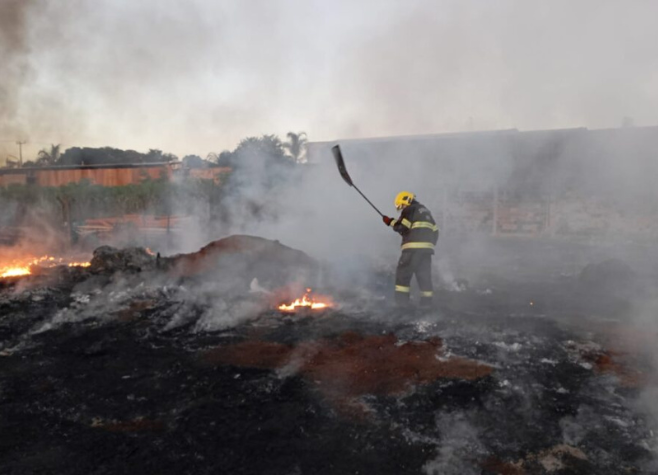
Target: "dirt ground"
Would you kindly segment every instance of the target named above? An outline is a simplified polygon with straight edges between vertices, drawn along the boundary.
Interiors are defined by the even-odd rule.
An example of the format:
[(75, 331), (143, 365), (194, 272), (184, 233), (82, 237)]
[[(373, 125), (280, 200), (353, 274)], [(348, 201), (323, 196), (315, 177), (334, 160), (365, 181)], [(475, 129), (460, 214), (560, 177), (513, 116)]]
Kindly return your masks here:
[[(184, 276), (162, 278), (160, 269), (101, 272), (76, 268), (0, 283), (0, 474), (230, 473), (235, 474), (532, 474), (536, 473), (587, 474), (658, 473), (656, 410), (655, 326), (640, 317), (652, 309), (653, 276), (650, 266), (629, 270), (622, 262), (565, 253), (542, 245), (525, 244), (497, 254), (499, 268), (489, 261), (477, 267), (477, 256), (453, 254), (452, 270), (461, 283), (443, 282), (431, 311), (398, 311), (391, 306), (388, 271), (380, 271), (365, 290), (326, 285), (337, 306), (317, 313), (281, 314), (262, 293), (222, 295), (215, 284)], [(548, 265), (532, 265), (542, 251), (554, 256)]]

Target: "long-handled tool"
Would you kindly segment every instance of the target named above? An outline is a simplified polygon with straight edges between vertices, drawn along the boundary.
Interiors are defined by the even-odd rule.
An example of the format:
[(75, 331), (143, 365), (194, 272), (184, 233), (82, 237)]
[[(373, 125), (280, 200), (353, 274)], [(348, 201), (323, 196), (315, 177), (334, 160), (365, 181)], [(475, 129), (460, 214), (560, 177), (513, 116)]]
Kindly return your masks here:
[(344, 161), (339, 145), (332, 146), (332, 152), (338, 168), (340, 174), (347, 184), (354, 188), (370, 205), (381, 217), (385, 216), (375, 206), (354, 184), (346, 168)]

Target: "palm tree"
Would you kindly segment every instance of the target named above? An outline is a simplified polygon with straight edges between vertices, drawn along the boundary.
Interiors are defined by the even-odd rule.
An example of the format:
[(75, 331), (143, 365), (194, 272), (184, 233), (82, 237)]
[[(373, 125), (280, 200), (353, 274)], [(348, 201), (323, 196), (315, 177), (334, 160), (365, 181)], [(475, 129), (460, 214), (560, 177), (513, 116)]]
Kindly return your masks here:
[(293, 133), (295, 132), (288, 132), (287, 135), (289, 141), (283, 144), (284, 149), (286, 149), (290, 155), (295, 161), (297, 163), (302, 163), (305, 159), (305, 146), (307, 142), (307, 136), (305, 132)]
[(56, 145), (52, 145), (49, 151), (43, 149), (38, 152), (38, 157), (36, 163), (42, 165), (51, 165), (56, 163), (60, 159), (61, 155), (61, 149), (60, 151), (61, 143)]

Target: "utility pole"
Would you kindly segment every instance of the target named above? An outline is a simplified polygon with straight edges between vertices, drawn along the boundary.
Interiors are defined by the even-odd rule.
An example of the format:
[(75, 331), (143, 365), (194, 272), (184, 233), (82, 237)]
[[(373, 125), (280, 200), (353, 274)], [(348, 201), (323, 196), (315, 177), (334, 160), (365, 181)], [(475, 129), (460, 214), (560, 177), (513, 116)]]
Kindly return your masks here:
[(19, 146), (19, 161), (21, 168), (23, 164), (22, 157), (22, 145), (28, 143), (25, 141), (20, 141), (20, 140), (16, 142)]

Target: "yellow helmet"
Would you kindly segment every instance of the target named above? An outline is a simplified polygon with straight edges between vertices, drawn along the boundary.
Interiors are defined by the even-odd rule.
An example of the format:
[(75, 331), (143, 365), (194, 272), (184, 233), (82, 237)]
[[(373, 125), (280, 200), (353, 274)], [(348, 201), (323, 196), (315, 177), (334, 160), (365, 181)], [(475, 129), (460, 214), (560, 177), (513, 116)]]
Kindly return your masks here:
[(398, 211), (410, 205), (413, 200), (415, 199), (415, 195), (413, 193), (405, 191), (401, 191), (403, 192), (398, 193), (395, 199), (395, 206)]

